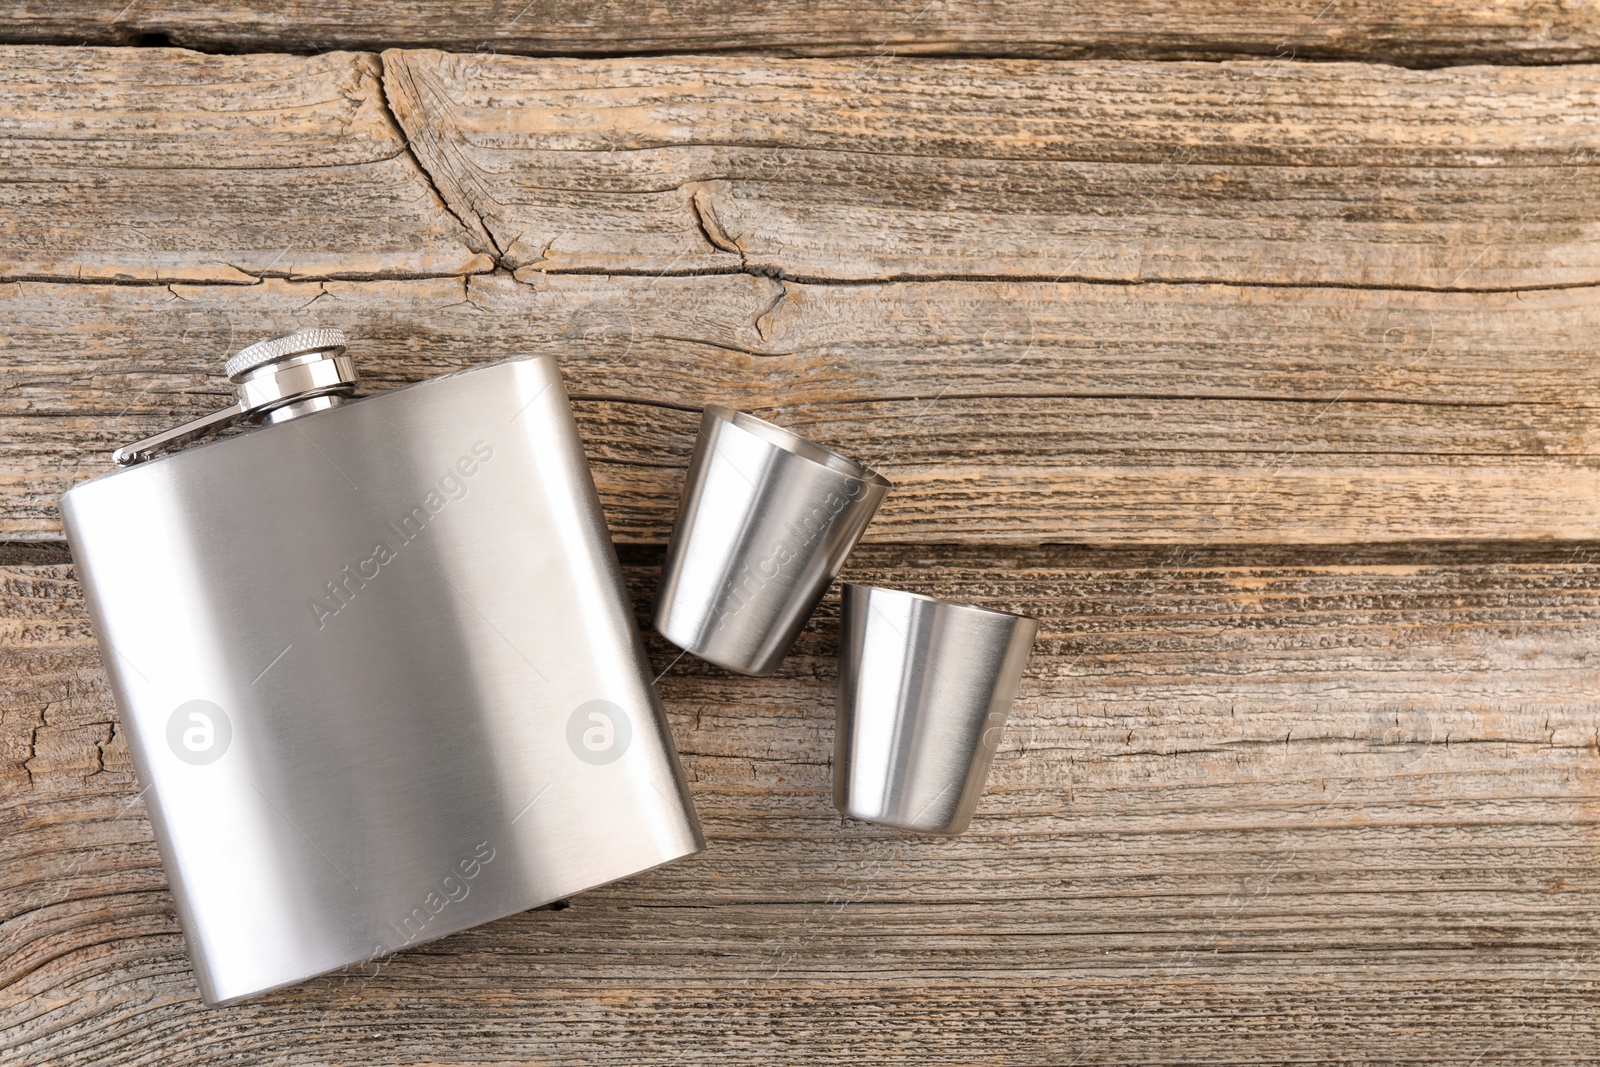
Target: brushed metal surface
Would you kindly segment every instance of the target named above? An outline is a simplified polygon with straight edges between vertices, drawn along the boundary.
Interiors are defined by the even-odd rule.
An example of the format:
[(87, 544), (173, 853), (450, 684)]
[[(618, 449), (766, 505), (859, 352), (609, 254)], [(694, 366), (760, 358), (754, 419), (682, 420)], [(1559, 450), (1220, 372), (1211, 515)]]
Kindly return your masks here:
[(675, 644), (721, 667), (763, 677), (774, 673), (891, 487), (878, 473), (791, 432), (744, 413), (712, 405), (705, 409), (662, 573), (655, 615), (656, 629)]
[(698, 851), (702, 841), (554, 359), (505, 362), (414, 385), (195, 447), (71, 489), (61, 503), (77, 566), (203, 994), (210, 1003), (228, 1002), (551, 901)]
[(833, 800), (839, 811), (858, 819), (927, 833), (953, 835), (965, 830), (972, 817), (1036, 634), (1035, 619), (886, 588), (846, 584), (843, 591)]

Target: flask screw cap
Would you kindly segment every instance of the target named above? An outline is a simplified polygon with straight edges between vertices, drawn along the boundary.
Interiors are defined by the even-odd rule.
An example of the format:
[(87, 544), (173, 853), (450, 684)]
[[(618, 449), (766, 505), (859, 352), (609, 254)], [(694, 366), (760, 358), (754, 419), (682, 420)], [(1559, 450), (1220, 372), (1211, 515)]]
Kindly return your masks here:
[(342, 353), (347, 346), (347, 337), (342, 330), (335, 328), (309, 328), (280, 337), (256, 342), (242, 349), (229, 358), (225, 365), (225, 375), (236, 385), (241, 377), (263, 366), (301, 355), (335, 349), (334, 355)]

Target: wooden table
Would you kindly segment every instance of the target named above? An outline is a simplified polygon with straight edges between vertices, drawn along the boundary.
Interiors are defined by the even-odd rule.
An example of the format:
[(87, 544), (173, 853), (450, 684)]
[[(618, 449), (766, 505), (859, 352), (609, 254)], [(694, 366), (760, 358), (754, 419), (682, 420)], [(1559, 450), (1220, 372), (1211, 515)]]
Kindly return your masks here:
[[(590, 1063), (1569, 1063), (1596, 1059), (1600, 921), (1600, 332), (1600, 12), (1518, 0), (1471, 10), (1426, 0), (954, 4), (656, 0), (635, 4), (0, 0), (0, 583), (0, 1056), (7, 1064)], [(696, 859), (405, 953), (377, 973), (334, 976), (227, 1010), (202, 1008), (54, 508), (62, 489), (109, 469), (109, 449), (224, 404), (220, 361), (243, 343), (313, 324), (345, 328), (374, 391), (524, 351), (559, 354), (641, 619), (646, 617), (700, 405), (717, 401), (761, 414), (878, 465), (897, 485), (846, 575), (1023, 611), (1042, 619), (1035, 655), (973, 829), (947, 841), (843, 821), (828, 800), (838, 601), (830, 597), (775, 680), (737, 678), (685, 656), (660, 682), (711, 845)], [(677, 651), (648, 637), (662, 669)]]

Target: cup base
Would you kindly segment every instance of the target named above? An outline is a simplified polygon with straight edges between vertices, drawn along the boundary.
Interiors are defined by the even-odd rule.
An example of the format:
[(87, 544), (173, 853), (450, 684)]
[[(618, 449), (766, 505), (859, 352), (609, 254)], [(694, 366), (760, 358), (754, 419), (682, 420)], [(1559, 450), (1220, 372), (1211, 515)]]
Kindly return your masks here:
[(942, 837), (953, 837), (958, 836), (967, 830), (971, 821), (971, 813), (955, 822), (943, 825), (931, 825), (918, 823), (913, 820), (899, 820), (836, 805), (836, 810), (846, 817), (874, 825), (924, 835)]

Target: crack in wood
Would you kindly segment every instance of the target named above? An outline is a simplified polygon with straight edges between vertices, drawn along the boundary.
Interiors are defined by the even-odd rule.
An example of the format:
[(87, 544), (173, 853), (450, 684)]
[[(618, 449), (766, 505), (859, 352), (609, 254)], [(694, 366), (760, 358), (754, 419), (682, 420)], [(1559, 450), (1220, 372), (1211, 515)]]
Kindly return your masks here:
[(396, 72), (380, 53), (372, 57), (378, 65), (377, 100), (389, 123), (404, 145), (404, 152), (439, 204), (461, 227), (470, 251), (489, 254), (496, 268), (503, 267), (505, 255), (483, 215), (467, 204), (459, 205), (447, 195), (415, 149), (413, 142), (416, 137), (439, 138), (439, 132), (426, 125), (414, 130), (408, 129), (391, 100), (391, 89), (404, 89), (412, 101), (418, 97), (415, 70), (406, 64)]
[[(1001, 285), (1081, 285), (1111, 288), (1144, 287), (1262, 289), (1484, 295), (1554, 292), (1600, 288), (1600, 280), (1520, 286), (1436, 286), (1366, 283), (1244, 281), (1209, 277), (1181, 278), (1117, 278), (1061, 275), (929, 274), (891, 273), (873, 277), (849, 278), (796, 274), (780, 270), (735, 267), (674, 269), (535, 268), (534, 273), (545, 277), (692, 278), (746, 276), (808, 286), (841, 288), (904, 285), (931, 285), (958, 282)], [(528, 265), (513, 271), (498, 263), (480, 270), (439, 272), (373, 271), (341, 271), (290, 274), (283, 272), (238, 270), (254, 279), (246, 283), (177, 277), (133, 278), (73, 277), (32, 273), (0, 274), (0, 284), (21, 284), (138, 287), (212, 287), (245, 289), (271, 278), (295, 284), (313, 284), (325, 282), (406, 281), (503, 276), (526, 285), (537, 285), (537, 279), (521, 275)]]

